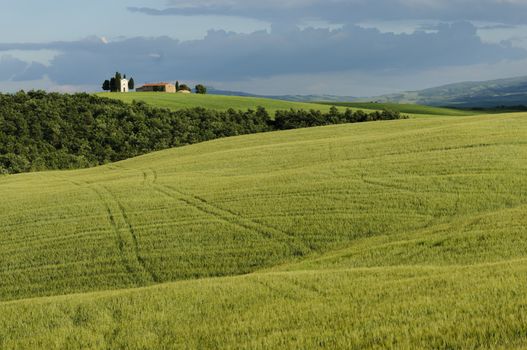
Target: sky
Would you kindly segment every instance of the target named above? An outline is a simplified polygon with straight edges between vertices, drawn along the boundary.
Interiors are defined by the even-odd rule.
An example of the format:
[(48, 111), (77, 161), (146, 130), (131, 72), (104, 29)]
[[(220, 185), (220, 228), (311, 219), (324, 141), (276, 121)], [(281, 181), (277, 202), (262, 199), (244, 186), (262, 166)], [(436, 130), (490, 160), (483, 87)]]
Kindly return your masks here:
[(0, 92), (37, 89), (62, 92), (99, 91), (103, 81), (118, 71), (133, 77), (137, 84), (160, 81), (178, 81), (193, 85), (199, 83), (222, 90), (242, 91), (267, 95), (298, 94), (325, 94), (362, 97), (431, 87), (454, 82), (495, 79), (527, 75), (527, 0), (200, 0), (0, 0)]

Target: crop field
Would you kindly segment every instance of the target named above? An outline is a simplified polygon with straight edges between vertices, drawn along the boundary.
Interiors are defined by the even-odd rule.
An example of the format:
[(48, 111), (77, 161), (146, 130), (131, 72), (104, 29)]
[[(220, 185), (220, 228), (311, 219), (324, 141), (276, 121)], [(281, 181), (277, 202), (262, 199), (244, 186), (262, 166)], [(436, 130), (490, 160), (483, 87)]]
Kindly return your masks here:
[(129, 103), (135, 100), (145, 102), (152, 106), (164, 108), (176, 109), (202, 107), (207, 109), (224, 110), (231, 108), (237, 110), (255, 109), (260, 106), (265, 108), (272, 116), (278, 110), (298, 109), (328, 111), (331, 107), (330, 105), (284, 101), (264, 98), (246, 97), (214, 95), (183, 94), (148, 92), (135, 93), (98, 93), (97, 96), (117, 99)]
[(527, 113), (491, 115), (423, 118), (332, 126), (240, 136), (163, 151), (96, 168), (1, 176), (0, 184), (0, 349), (104, 349), (111, 348), (134, 349), (272, 349), (351, 348), (523, 349), (527, 341)]

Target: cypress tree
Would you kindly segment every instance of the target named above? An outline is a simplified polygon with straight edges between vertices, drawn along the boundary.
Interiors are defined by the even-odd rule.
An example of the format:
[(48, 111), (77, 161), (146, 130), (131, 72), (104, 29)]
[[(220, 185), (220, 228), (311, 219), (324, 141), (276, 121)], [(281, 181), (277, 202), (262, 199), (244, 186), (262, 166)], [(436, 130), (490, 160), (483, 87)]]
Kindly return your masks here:
[(115, 78), (115, 92), (120, 92), (121, 88), (121, 81), (122, 77), (121, 73), (117, 72), (116, 71)]
[(111, 90), (110, 81), (111, 80), (105, 80), (102, 86), (102, 89), (105, 91), (109, 91)]
[(116, 81), (115, 77), (112, 77), (110, 81), (110, 91), (112, 92), (116, 92), (118, 89), (116, 82)]

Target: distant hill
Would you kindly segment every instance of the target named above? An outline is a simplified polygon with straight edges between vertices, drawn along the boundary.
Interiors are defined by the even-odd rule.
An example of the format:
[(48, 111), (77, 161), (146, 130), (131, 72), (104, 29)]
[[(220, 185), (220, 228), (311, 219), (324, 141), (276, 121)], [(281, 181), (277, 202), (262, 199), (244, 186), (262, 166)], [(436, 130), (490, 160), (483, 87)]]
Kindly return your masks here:
[(514, 106), (527, 105), (527, 76), (522, 77), (485, 81), (465, 82), (457, 83), (416, 91), (411, 91), (389, 94), (375, 97), (361, 98), (350, 96), (322, 95), (283, 95), (267, 96), (234, 91), (229, 91), (210, 89), (209, 94), (218, 95), (271, 98), (277, 100), (300, 102), (363, 102), (396, 103), (463, 108), (492, 108), (500, 106)]
[(233, 96), (244, 97), (258, 97), (258, 95), (248, 93), (239, 91), (237, 91), (221, 90), (213, 88), (208, 87), (207, 89), (207, 93), (213, 95)]
[(349, 96), (323, 95), (260, 95), (237, 91), (220, 90), (212, 88), (208, 88), (208, 93), (214, 95), (234, 96), (245, 97), (249, 97), (266, 98), (294, 102), (315, 102), (319, 101), (330, 102), (349, 102), (357, 100), (357, 97)]
[(527, 77), (514, 78), (476, 82), (465, 82), (441, 86), (418, 91), (414, 91), (385, 95), (368, 99), (360, 99), (364, 101), (388, 102), (397, 103), (407, 103), (436, 106), (463, 107), (463, 108), (474, 107), (492, 108), (498, 106), (510, 106), (527, 105)]

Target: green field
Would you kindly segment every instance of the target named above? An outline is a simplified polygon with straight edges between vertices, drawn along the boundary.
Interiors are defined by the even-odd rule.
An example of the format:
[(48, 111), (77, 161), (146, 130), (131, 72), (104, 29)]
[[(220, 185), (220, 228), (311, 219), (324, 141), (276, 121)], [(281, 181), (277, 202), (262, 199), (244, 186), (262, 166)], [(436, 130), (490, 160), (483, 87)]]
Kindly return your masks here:
[(147, 92), (145, 93), (98, 93), (97, 96), (112, 98), (120, 100), (129, 103), (135, 100), (145, 102), (153, 106), (164, 108), (176, 109), (200, 107), (218, 110), (226, 110), (230, 108), (238, 110), (256, 109), (258, 107), (265, 107), (270, 114), (274, 114), (277, 110), (300, 109), (308, 110), (312, 109), (324, 111), (327, 111), (332, 107), (328, 105), (285, 101), (263, 98), (230, 96), (214, 95), (184, 94), (163, 93), (155, 92)]
[(370, 348), (447, 349), (470, 348), (521, 349), (527, 344), (527, 209), (527, 113), (425, 118), (343, 125), (235, 137), (159, 152), (101, 167), (82, 170), (0, 176), (0, 349), (108, 349), (177, 349)]
[(175, 109), (201, 107), (218, 110), (226, 110), (230, 108), (241, 110), (254, 109), (260, 106), (265, 107), (272, 116), (278, 110), (300, 109), (307, 110), (313, 109), (327, 112), (333, 105), (343, 110), (349, 108), (355, 110), (359, 109), (367, 111), (372, 110), (380, 110), (387, 109), (411, 115), (415, 117), (432, 116), (467, 116), (481, 114), (481, 112), (459, 110), (455, 109), (426, 106), (411, 104), (383, 103), (353, 102), (329, 102), (307, 103), (284, 101), (274, 99), (247, 97), (212, 95), (158, 93), (98, 93), (97, 96), (117, 99), (129, 103), (135, 100), (144, 102), (156, 107)]
[(319, 103), (324, 104), (342, 107), (348, 107), (354, 109), (376, 110), (387, 109), (404, 113), (419, 115), (453, 116), (467, 116), (481, 114), (481, 112), (448, 108), (437, 107), (413, 104), (393, 103), (384, 103), (362, 102), (321, 102)]

